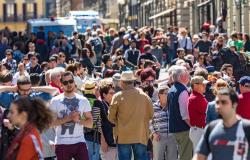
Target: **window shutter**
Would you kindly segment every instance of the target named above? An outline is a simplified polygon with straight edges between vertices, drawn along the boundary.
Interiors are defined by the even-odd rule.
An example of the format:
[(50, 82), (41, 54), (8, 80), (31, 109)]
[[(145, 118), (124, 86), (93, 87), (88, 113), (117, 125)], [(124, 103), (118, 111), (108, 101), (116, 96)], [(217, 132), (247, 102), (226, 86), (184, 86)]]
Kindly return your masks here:
[(26, 7), (27, 9), (26, 4), (27, 3), (23, 3), (23, 21), (26, 21), (27, 16)]
[(6, 22), (7, 20), (7, 5), (5, 4), (3, 4), (3, 21)]
[(37, 3), (32, 4), (34, 5), (34, 18), (37, 18)]
[(17, 5), (18, 4), (14, 3), (14, 21), (16, 22), (18, 20), (17, 13)]

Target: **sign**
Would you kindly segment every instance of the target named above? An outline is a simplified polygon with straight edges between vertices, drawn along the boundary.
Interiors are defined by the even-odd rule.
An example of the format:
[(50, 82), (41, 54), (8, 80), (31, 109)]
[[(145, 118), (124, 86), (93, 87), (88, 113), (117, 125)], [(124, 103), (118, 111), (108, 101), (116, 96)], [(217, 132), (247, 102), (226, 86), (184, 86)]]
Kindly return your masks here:
[(5, 0), (5, 3), (16, 3), (16, 0)]

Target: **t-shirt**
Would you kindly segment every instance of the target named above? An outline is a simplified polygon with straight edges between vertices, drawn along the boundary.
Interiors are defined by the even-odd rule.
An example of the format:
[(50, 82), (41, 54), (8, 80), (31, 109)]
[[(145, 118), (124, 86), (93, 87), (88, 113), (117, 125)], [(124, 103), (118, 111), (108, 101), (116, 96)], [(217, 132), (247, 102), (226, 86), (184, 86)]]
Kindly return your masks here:
[[(242, 126), (241, 134), (240, 139), (237, 134), (238, 126), (241, 122), (239, 121), (232, 126), (228, 128), (223, 125), (223, 121), (219, 120), (215, 127), (214, 127), (210, 133), (211, 134), (206, 134), (210, 131), (208, 125), (205, 129), (205, 133), (203, 137), (201, 139), (196, 149), (197, 149), (196, 152), (204, 155), (208, 156), (209, 153), (212, 153), (213, 160), (223, 160), (221, 159), (230, 160), (236, 160), (237, 158), (234, 158), (238, 156), (238, 159), (240, 159), (245, 160), (250, 158), (249, 152), (249, 148), (245, 147), (249, 145)], [(244, 153), (247, 153), (247, 157), (243, 158)]]
[[(71, 98), (65, 97), (63, 93), (55, 97), (51, 100), (51, 109), (57, 114), (57, 118), (65, 118), (63, 117), (70, 115), (71, 111), (76, 111), (80, 112), (81, 115), (86, 112), (90, 112), (91, 111), (91, 107), (89, 102), (86, 98), (79, 94), (75, 93), (75, 96)], [(56, 133), (55, 144), (74, 144), (82, 142), (85, 142), (83, 126), (78, 123), (75, 123), (71, 121), (56, 127), (55, 129)]]
[(199, 52), (205, 52), (209, 53), (210, 49), (210, 48), (212, 45), (211, 41), (209, 41), (199, 40), (198, 43), (193, 47), (195, 48), (199, 48)]

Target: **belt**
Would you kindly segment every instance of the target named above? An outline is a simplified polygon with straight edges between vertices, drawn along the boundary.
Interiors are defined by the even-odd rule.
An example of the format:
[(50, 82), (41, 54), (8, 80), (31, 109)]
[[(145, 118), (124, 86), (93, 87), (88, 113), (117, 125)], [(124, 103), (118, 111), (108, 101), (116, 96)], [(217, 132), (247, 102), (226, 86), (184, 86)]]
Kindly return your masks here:
[(193, 128), (197, 128), (204, 129), (205, 127), (194, 126), (190, 126)]

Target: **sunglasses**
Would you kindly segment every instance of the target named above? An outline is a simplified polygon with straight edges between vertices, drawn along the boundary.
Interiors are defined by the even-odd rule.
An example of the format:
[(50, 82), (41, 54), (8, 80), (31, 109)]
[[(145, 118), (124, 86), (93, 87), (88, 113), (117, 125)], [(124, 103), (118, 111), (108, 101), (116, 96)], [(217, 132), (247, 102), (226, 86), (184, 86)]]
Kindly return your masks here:
[(64, 57), (62, 58), (66, 57), (64, 55), (60, 55), (59, 57)]
[(62, 81), (62, 84), (65, 85), (71, 84), (75, 81), (73, 79), (66, 81)]
[(228, 103), (226, 100), (218, 100), (215, 102), (218, 106), (221, 102), (222, 105), (224, 105)]

